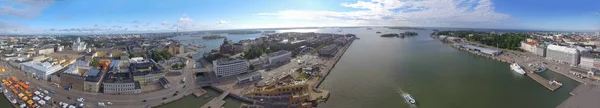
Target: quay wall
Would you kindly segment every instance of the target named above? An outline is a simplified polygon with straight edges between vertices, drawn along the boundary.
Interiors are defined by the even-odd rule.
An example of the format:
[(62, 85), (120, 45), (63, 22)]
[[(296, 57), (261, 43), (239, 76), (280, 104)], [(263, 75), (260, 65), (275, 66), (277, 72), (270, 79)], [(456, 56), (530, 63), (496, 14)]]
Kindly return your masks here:
[(314, 86), (314, 88), (318, 88), (321, 84), (326, 78), (330, 73), (332, 69), (333, 69), (344, 54), (346, 51), (351, 45), (355, 39), (353, 39), (348, 43), (341, 49), (342, 51), (337, 53), (334, 59), (334, 61), (335, 61), (331, 67), (332, 68), (327, 68), (329, 69), (325, 71), (328, 72), (323, 76), (322, 77), (324, 78), (320, 78), (317, 84), (312, 86)]

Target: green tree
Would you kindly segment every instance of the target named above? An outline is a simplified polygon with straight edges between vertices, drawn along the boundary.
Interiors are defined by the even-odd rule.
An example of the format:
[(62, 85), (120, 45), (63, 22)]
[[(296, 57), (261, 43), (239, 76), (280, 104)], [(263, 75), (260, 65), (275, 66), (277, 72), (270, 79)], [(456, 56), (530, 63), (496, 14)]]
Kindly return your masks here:
[(93, 59), (91, 65), (91, 66), (95, 67), (99, 65), (99, 61), (97, 59)]

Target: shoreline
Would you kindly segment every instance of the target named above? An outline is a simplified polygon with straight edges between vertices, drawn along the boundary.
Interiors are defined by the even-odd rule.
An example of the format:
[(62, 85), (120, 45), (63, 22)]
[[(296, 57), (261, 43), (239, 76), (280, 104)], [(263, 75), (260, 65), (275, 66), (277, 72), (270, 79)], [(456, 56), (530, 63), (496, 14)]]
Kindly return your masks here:
[[(319, 78), (319, 80), (316, 85), (313, 85), (313, 88), (319, 88), (319, 87), (326, 78), (331, 72), (331, 71), (337, 64), (343, 55), (344, 55), (347, 50), (352, 44), (355, 39), (353, 39), (343, 47), (344, 48), (339, 50), (342, 52), (338, 52), (334, 58), (333, 63), (331, 66), (326, 66), (328, 67), (326, 71), (324, 72), (328, 72), (323, 76), (321, 77), (323, 78)], [(327, 64), (328, 64), (332, 61), (328, 61)]]

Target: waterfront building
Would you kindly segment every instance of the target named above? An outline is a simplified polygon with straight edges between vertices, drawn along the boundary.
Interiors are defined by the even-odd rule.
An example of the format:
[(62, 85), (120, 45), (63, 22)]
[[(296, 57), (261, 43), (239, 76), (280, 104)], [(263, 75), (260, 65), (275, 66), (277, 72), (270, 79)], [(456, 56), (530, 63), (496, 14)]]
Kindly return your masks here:
[(258, 72), (251, 72), (249, 73), (244, 74), (241, 76), (237, 77), (238, 81), (237, 83), (240, 84), (242, 84), (254, 81), (261, 80), (262, 78), (262, 74)]
[(490, 49), (477, 46), (471, 45), (460, 45), (459, 43), (459, 46), (468, 50), (475, 51), (476, 51), (482, 54), (490, 55), (494, 56), (498, 55), (502, 53), (502, 51), (496, 50), (494, 50)]
[(29, 61), (31, 62), (26, 62), (21, 64), (20, 66), (21, 70), (22, 70), (28, 74), (30, 74), (35, 77), (40, 79), (47, 80), (51, 74), (65, 67), (62, 66), (57, 64), (53, 64), (49, 62), (44, 62), (42, 63), (38, 61)]
[(141, 89), (140, 84), (139, 82), (134, 80), (131, 74), (132, 73), (121, 73), (113, 71), (110, 71), (106, 76), (103, 83), (103, 92), (109, 94), (132, 94), (141, 93)]
[(245, 60), (241, 59), (237, 58), (239, 59), (233, 59), (229, 60), (225, 59), (220, 59), (213, 61), (213, 70), (216, 76), (219, 77), (224, 77), (236, 75), (240, 74), (245, 73), (248, 71), (248, 64)]
[(131, 58), (129, 61), (129, 72), (131, 72), (135, 81), (139, 81), (140, 83), (145, 84), (156, 82), (166, 74), (164, 67), (161, 66), (153, 60), (149, 59), (144, 59), (140, 57), (136, 57), (138, 58)]
[(335, 56), (337, 54), (339, 47), (339, 45), (335, 44), (331, 44), (329, 45), (328, 45), (318, 50), (318, 52), (320, 56), (331, 57)]
[[(292, 77), (288, 75), (278, 81), (278, 82), (265, 85), (260, 85), (246, 93), (245, 96), (246, 97), (257, 100), (261, 100), (268, 103), (288, 103), (287, 106), (291, 106), (297, 108), (312, 108), (312, 101), (316, 100), (315, 95), (311, 95), (314, 93), (306, 81), (294, 81)], [(321, 98), (326, 98), (325, 96)]]
[(167, 51), (174, 55), (176, 55), (185, 53), (184, 50), (185, 49), (183, 45), (179, 43), (175, 44), (172, 44), (168, 45)]
[(234, 48), (234, 47), (231, 42), (228, 41), (227, 38), (224, 38), (223, 44), (219, 47), (219, 52), (222, 54), (233, 54), (235, 53)]
[(600, 52), (583, 52), (585, 53), (581, 53), (580, 62), (579, 66), (583, 68), (589, 69), (594, 68), (600, 68)]
[(44, 49), (39, 49), (37, 50), (37, 54), (49, 54), (54, 53), (54, 48), (42, 48)]
[(548, 45), (546, 53), (546, 58), (550, 60), (553, 60), (558, 62), (567, 63), (571, 65), (578, 65), (579, 63), (579, 57), (580, 57), (579, 53), (576, 48), (571, 48), (563, 46), (553, 45)]
[(537, 51), (536, 43), (530, 42), (521, 41), (520, 44), (520, 49), (527, 51), (527, 52), (534, 53), (534, 54), (537, 53), (538, 49)]
[(86, 48), (86, 44), (85, 42), (81, 42), (80, 38), (78, 37), (76, 41), (74, 42), (73, 43), (71, 47), (72, 47), (72, 50), (77, 51), (84, 51)]
[(60, 74), (60, 85), (64, 87), (68, 87), (71, 89), (89, 92), (99, 92), (99, 91), (104, 73), (100, 70), (94, 69), (96, 68), (85, 66), (81, 66), (76, 64), (74, 65), (70, 65), (66, 70), (61, 73)]
[(537, 49), (536, 47), (536, 53), (534, 53), (534, 54), (544, 57), (546, 56), (547, 50), (546, 51), (548, 44), (544, 43), (543, 43), (541, 44), (536, 45)]
[(267, 58), (267, 62), (268, 60), (267, 64), (276, 65), (282, 64), (290, 62), (291, 58), (291, 54), (292, 55), (290, 51), (282, 50), (279, 51), (267, 54), (266, 56)]

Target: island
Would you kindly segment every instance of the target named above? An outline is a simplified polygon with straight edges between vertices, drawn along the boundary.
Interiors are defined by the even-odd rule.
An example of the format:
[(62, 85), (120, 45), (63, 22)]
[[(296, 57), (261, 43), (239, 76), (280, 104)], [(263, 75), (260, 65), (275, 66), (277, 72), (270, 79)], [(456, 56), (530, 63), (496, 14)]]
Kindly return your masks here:
[(226, 38), (226, 36), (216, 35), (206, 35), (208, 36), (203, 36), (202, 39), (208, 40), (219, 39)]
[(406, 30), (425, 30), (425, 28), (410, 27), (387, 27), (385, 28), (391, 29)]
[(390, 33), (381, 35), (380, 37), (395, 37), (402, 38), (416, 36), (419, 34), (415, 32), (405, 31), (407, 32), (401, 33)]
[(379, 37), (400, 37), (400, 35), (396, 33), (387, 33), (389, 34), (384, 34)]

